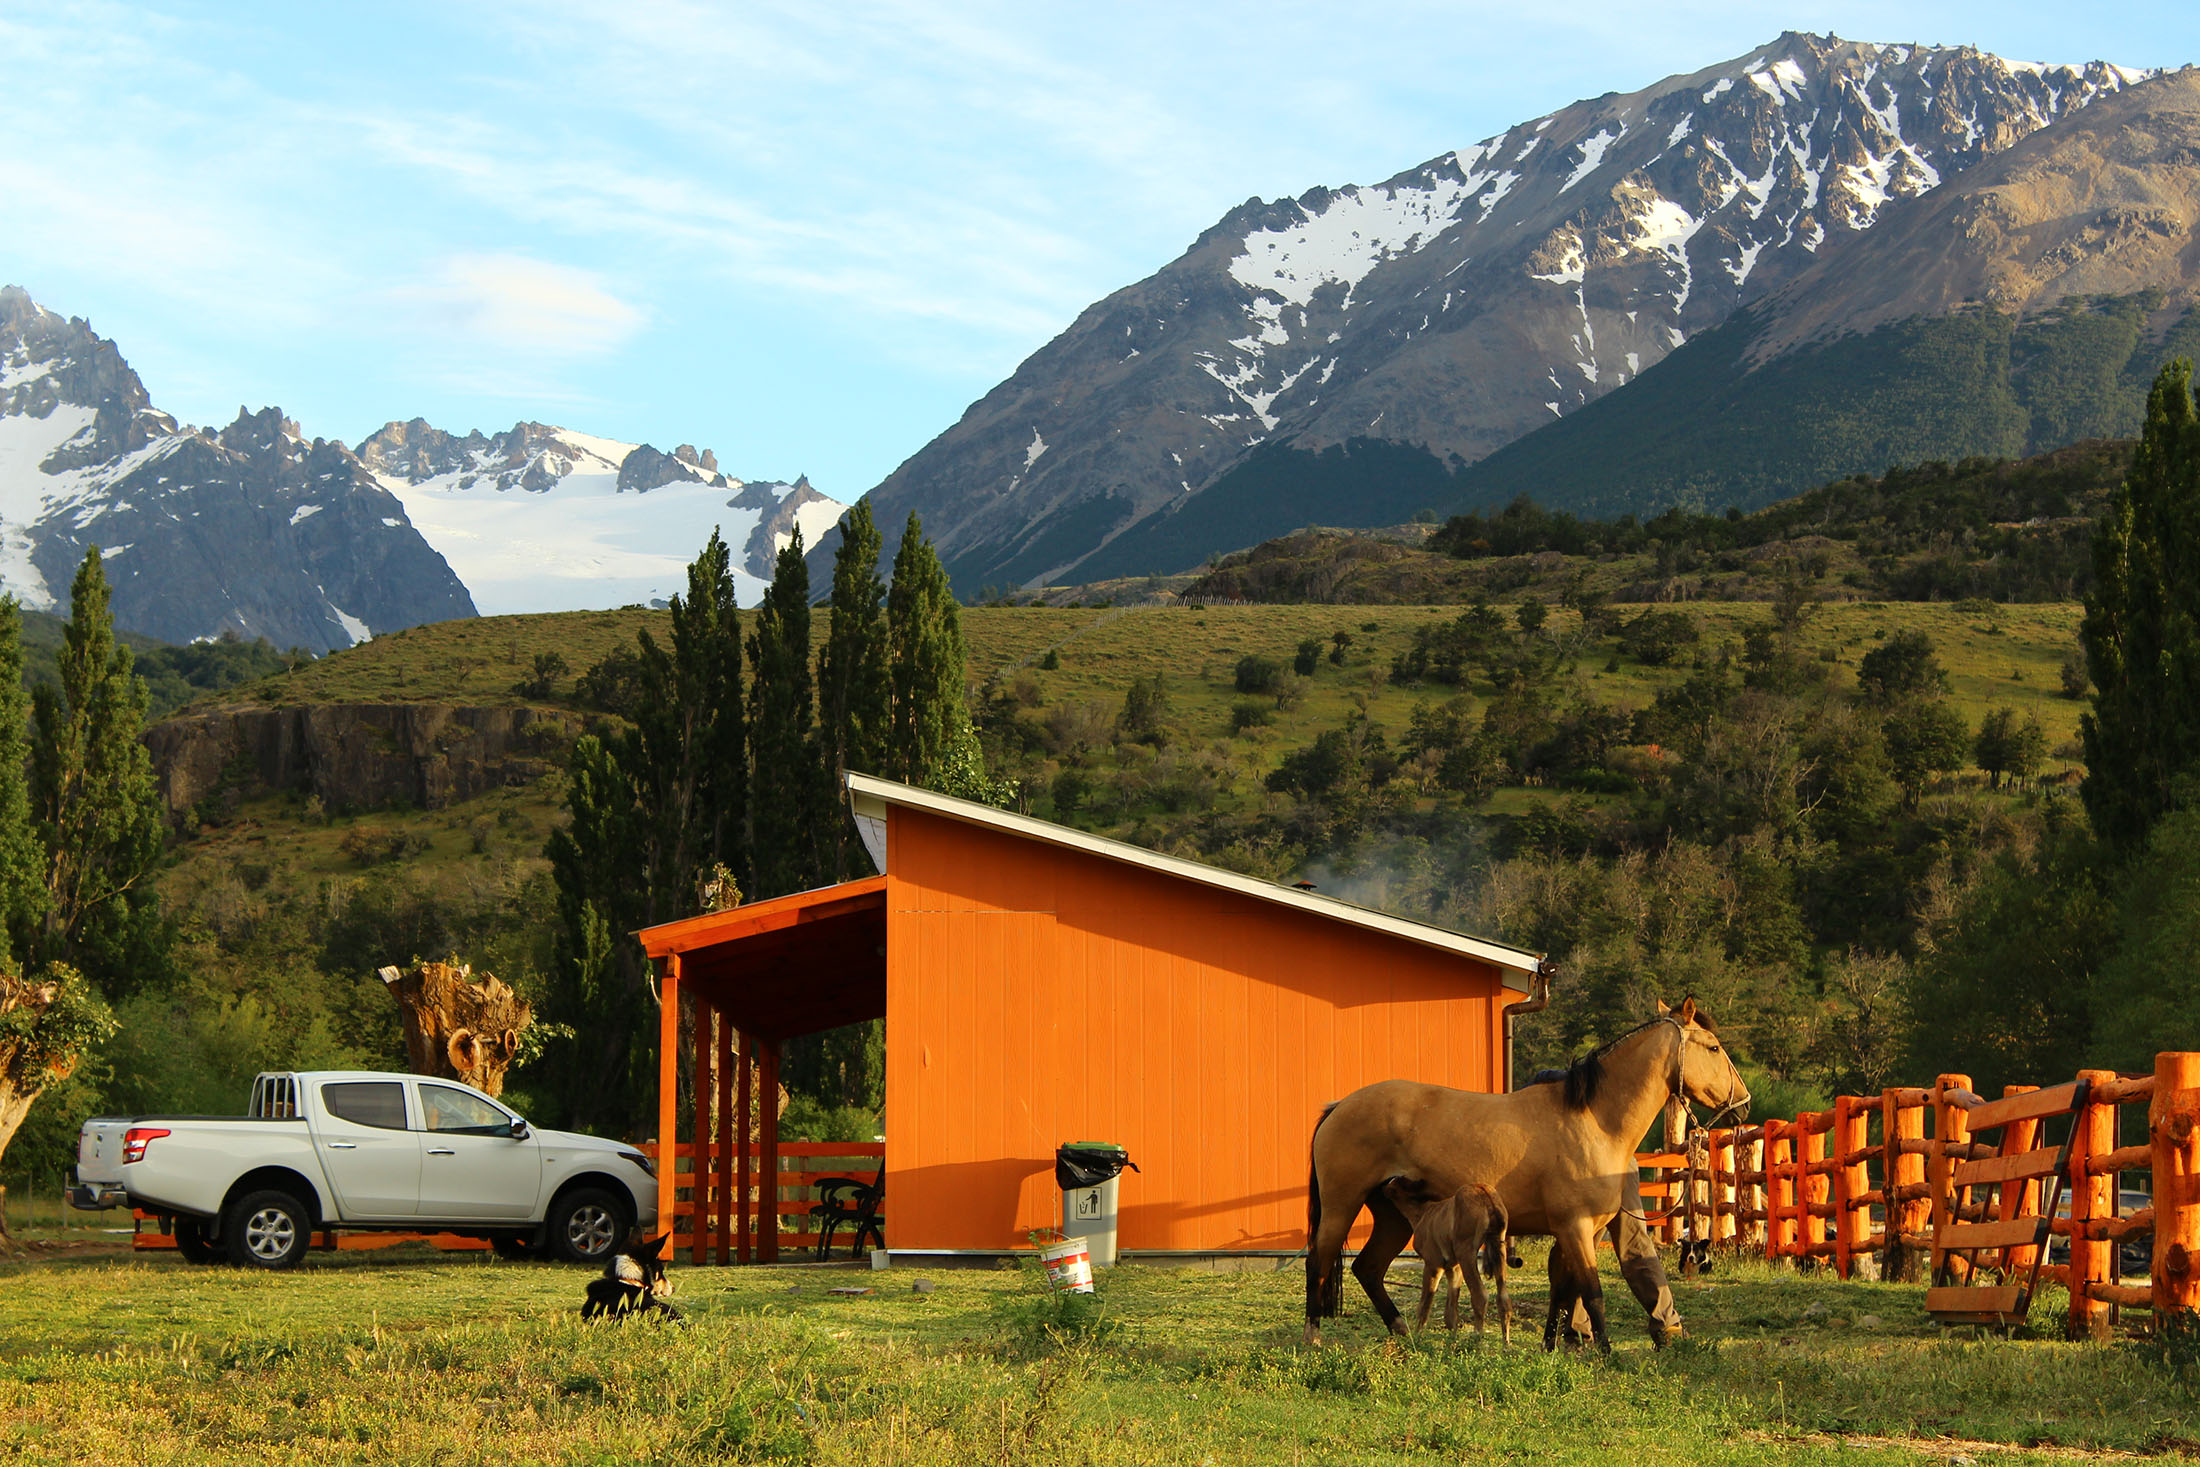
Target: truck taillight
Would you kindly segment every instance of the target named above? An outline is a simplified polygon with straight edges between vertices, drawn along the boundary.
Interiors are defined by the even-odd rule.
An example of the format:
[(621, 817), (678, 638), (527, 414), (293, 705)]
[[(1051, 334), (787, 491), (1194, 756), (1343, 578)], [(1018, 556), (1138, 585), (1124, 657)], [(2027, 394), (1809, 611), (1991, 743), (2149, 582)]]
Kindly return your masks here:
[(123, 1163), (128, 1164), (142, 1160), (151, 1141), (171, 1135), (167, 1128), (130, 1128), (123, 1137)]

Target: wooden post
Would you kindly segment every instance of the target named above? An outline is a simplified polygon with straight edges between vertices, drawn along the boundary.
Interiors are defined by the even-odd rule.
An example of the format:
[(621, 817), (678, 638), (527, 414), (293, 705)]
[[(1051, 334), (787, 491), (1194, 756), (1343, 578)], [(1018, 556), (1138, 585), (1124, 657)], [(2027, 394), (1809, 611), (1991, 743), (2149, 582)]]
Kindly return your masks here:
[(1710, 1241), (1715, 1248), (1735, 1242), (1739, 1191), (1736, 1183), (1736, 1147), (1732, 1129), (1712, 1132), (1709, 1142), (1711, 1205)]
[(1770, 1196), (1765, 1174), (1767, 1153), (1764, 1127), (1760, 1124), (1738, 1151), (1738, 1169), (1746, 1163), (1750, 1179), (1746, 1189), (1738, 1189), (1738, 1198), (1746, 1209), (1743, 1234), (1740, 1240), (1744, 1246), (1763, 1248), (1769, 1229), (1767, 1210)]
[[(1938, 1077), (1932, 1094), (1935, 1117), (1933, 1144), (1929, 1159), (1930, 1219), (1933, 1234), (1929, 1281), (1934, 1284), (1967, 1282), (1968, 1268), (1961, 1259), (1951, 1259), (1941, 1244), (1943, 1229), (1956, 1221), (1952, 1178), (1954, 1165), (1966, 1154), (1969, 1141), (1969, 1110), (1951, 1098), (1951, 1092), (1971, 1090), (1970, 1076), (1946, 1073)], [(1949, 1267), (1950, 1275), (1943, 1279), (1943, 1264)]]
[(716, 1090), (714, 1066), (715, 1050), (713, 1035), (717, 1011), (698, 995), (692, 1000), (694, 1065), (694, 1118), (692, 1142), (691, 1187), (693, 1206), (690, 1222), (690, 1263), (698, 1266), (707, 1262), (707, 1247), (714, 1200), (722, 1204), (713, 1163), (711, 1106)]
[(673, 1230), (677, 1180), (677, 1089), (681, 955), (673, 952), (664, 960), (659, 977), (660, 1023), (659, 1027), (658, 1166), (658, 1229), (665, 1231)]
[[(2022, 1217), (2037, 1217), (2039, 1210), (2039, 1179), (2000, 1182), (1998, 1217), (2005, 1222)], [(2005, 1158), (2019, 1156), (2034, 1149), (2040, 1124), (2037, 1119), (2020, 1119), (2004, 1123), (2000, 1155)], [(2001, 1269), (2005, 1283), (2029, 1277), (2038, 1249), (2034, 1244), (2014, 1244), (2002, 1248)], [(2005, 1085), (2003, 1092), (2004, 1098), (2037, 1091), (2040, 1087), (2031, 1085)]]
[[(2071, 1339), (2106, 1341), (2110, 1331), (2110, 1304), (2093, 1296), (2091, 1286), (2112, 1282), (2114, 1241), (2088, 1235), (2091, 1223), (2113, 1216), (2114, 1175), (2092, 1173), (2089, 1161), (2115, 1150), (2115, 1106), (2091, 1098), (2090, 1092), (2085, 1104), (2074, 1113), (2067, 1185), (2072, 1193), (2068, 1333)], [(2077, 1077), (2092, 1087), (2116, 1081), (2115, 1071), (2086, 1069)]]
[(2152, 1273), (2152, 1289), (2157, 1333), (2176, 1316), (2189, 1325), (2200, 1306), (2200, 1053), (2169, 1052), (2156, 1055), (2154, 1095), (2148, 1109), (2155, 1218)]
[(739, 1262), (746, 1264), (753, 1260), (753, 1227), (755, 1200), (751, 1171), (754, 1148), (751, 1139), (755, 1072), (753, 1039), (744, 1033), (739, 1038), (739, 1049), (735, 1127), (738, 1145), (736, 1186), (737, 1206), (736, 1252)]
[(1903, 1090), (1889, 1089), (1882, 1094), (1882, 1132), (1885, 1154), (1882, 1170), (1885, 1188), (1886, 1248), (1882, 1255), (1882, 1279), (1915, 1283), (1918, 1272), (1918, 1250), (1910, 1240), (1926, 1232), (1930, 1224), (1930, 1202), (1926, 1196), (1910, 1194), (1926, 1182), (1926, 1156), (1915, 1147), (1924, 1140), (1925, 1106)]
[(1868, 1207), (1859, 1200), (1869, 1188), (1867, 1163), (1846, 1160), (1867, 1150), (1869, 1102), (1853, 1095), (1836, 1098), (1831, 1150), (1838, 1163), (1831, 1179), (1835, 1213), (1834, 1220), (1835, 1266), (1841, 1278), (1851, 1279), (1855, 1256), (1869, 1250), (1870, 1221)]
[(1792, 1256), (1797, 1238), (1795, 1210), (1798, 1191), (1793, 1167), (1795, 1122), (1769, 1118), (1765, 1124), (1765, 1161), (1767, 1200), (1767, 1226), (1766, 1249), (1768, 1262)]
[(1817, 1257), (1814, 1251), (1826, 1242), (1828, 1220), (1822, 1213), (1831, 1196), (1830, 1177), (1818, 1166), (1827, 1159), (1831, 1114), (1820, 1112), (1798, 1116), (1798, 1123), (1801, 1134), (1800, 1158), (1798, 1164), (1798, 1221), (1800, 1225), (1799, 1254), (1808, 1258)]
[(778, 1111), (780, 1040), (768, 1037), (761, 1044), (759, 1074), (760, 1192), (758, 1261), (766, 1263), (776, 1262), (779, 1255), (779, 1194)]
[(718, 1202), (715, 1247), (716, 1262), (722, 1266), (731, 1262), (731, 1214), (741, 1203), (738, 1195), (730, 1192), (734, 1143), (732, 1095), (733, 1072), (732, 1053), (733, 1029), (728, 1017), (721, 1013), (714, 1024), (716, 1093), (715, 1101), (716, 1129), (713, 1171)]

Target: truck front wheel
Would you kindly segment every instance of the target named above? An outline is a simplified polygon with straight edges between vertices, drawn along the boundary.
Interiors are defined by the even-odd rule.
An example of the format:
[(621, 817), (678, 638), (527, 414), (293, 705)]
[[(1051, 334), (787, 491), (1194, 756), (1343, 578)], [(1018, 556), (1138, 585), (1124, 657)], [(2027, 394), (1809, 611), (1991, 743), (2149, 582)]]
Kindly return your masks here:
[(232, 1261), (239, 1265), (278, 1270), (295, 1267), (303, 1258), (311, 1243), (311, 1218), (305, 1206), (294, 1195), (278, 1190), (263, 1190), (236, 1199), (224, 1213), (222, 1232)]
[(608, 1258), (625, 1238), (631, 1225), (623, 1205), (605, 1189), (583, 1186), (558, 1198), (549, 1217), (549, 1244), (556, 1256), (573, 1263), (599, 1263)]

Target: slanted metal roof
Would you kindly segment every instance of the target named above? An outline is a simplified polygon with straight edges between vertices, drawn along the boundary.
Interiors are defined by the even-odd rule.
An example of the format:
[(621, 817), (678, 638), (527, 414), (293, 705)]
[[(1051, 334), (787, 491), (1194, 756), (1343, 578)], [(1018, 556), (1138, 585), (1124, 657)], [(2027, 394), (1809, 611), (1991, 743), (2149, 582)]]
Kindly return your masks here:
[(1249, 876), (894, 781), (850, 771), (845, 782), (857, 822), (876, 863), (884, 870), (883, 824), (888, 806), (899, 806), (1067, 848), (1331, 919), (1486, 962), (1500, 968), (1504, 986), (1525, 992), (1541, 955), (1369, 908), (1331, 896)]

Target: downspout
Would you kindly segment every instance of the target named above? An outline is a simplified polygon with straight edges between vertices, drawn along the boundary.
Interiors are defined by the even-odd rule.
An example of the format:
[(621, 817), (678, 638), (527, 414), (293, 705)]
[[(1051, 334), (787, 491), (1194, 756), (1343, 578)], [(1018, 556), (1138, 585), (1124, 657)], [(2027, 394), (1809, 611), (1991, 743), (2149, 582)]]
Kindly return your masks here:
[(1557, 970), (1557, 961), (1547, 956), (1540, 959), (1534, 972), (1528, 998), (1507, 1005), (1503, 1010), (1505, 1055), (1504, 1060), (1508, 1093), (1516, 1087), (1514, 1065), (1514, 1016), (1540, 1012), (1548, 1006), (1550, 983)]

